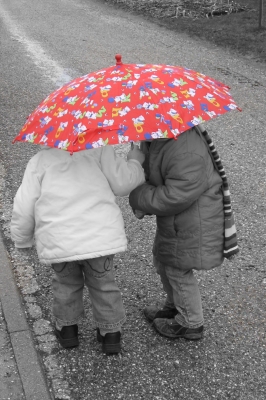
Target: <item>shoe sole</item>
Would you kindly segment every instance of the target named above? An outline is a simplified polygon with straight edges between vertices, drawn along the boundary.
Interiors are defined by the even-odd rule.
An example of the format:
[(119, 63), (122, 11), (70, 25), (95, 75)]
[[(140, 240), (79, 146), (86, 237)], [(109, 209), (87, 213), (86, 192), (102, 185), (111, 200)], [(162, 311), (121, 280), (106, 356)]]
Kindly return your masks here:
[(117, 354), (121, 352), (121, 344), (119, 343), (115, 344), (102, 344), (102, 351), (107, 355), (113, 354)]
[(202, 339), (203, 335), (203, 333), (190, 333), (192, 334), (187, 334), (182, 337), (185, 338), (187, 340), (198, 340)]
[(165, 337), (171, 338), (172, 339), (176, 339), (183, 338), (187, 340), (198, 340), (202, 339), (203, 335), (203, 332), (197, 333), (190, 333), (182, 335), (178, 335), (172, 334), (174, 335), (164, 333), (160, 331), (156, 325), (154, 323), (153, 325), (154, 327), (159, 334)]
[(61, 338), (60, 334), (56, 331), (55, 330), (55, 334), (59, 341), (62, 347), (67, 348), (75, 347), (79, 346), (79, 342), (78, 337), (71, 338), (69, 339), (65, 339)]

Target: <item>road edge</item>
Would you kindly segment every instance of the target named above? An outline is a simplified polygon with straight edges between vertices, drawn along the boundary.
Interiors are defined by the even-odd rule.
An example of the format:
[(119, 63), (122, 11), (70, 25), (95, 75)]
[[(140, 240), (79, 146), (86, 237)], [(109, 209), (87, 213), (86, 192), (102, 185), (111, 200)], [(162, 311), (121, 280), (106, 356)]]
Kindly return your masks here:
[(25, 310), (22, 303), (21, 296), (17, 288), (14, 275), (13, 274), (11, 264), (8, 258), (6, 249), (3, 242), (3, 237), (0, 229), (0, 300), (2, 305), (3, 315), (5, 319), (7, 327), (7, 332), (10, 338), (19, 374), (23, 388), (26, 400), (53, 400), (52, 394), (50, 393), (42, 362), (36, 350), (31, 331), (27, 322), (25, 314)]

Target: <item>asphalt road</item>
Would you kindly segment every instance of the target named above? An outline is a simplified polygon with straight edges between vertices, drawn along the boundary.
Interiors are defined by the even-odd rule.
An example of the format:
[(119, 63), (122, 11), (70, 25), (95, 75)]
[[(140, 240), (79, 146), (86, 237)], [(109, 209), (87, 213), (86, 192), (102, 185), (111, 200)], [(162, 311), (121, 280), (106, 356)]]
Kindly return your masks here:
[[(265, 324), (266, 318), (265, 300), (266, 282), (265, 261), (266, 257), (265, 210), (266, 180), (265, 176), (266, 66), (256, 63), (250, 58), (242, 58), (205, 42), (193, 39), (106, 5), (103, 1), (87, 0), (45, 0), (0, 0), (0, 61), (0, 218), (4, 241), (14, 268), (16, 280), (24, 302), (28, 321), (34, 332), (36, 348), (41, 356), (50, 387), (56, 399), (86, 400), (133, 399), (167, 400), (178, 399), (199, 400), (203, 399), (264, 400), (266, 389), (265, 377), (266, 354)], [(22, 255), (16, 250), (10, 240), (9, 227), (13, 197), (21, 181), (26, 163), (37, 150), (29, 144), (11, 144), (12, 139), (21, 128), (30, 112), (53, 90), (73, 78), (115, 63), (115, 53), (122, 53), (123, 61), (129, 63), (163, 63), (185, 66), (211, 76), (229, 85), (233, 96), (243, 111), (229, 113), (208, 123), (207, 127), (222, 158), (230, 184), (241, 252), (234, 261), (224, 263), (223, 267), (211, 272), (198, 274), (203, 300), (205, 316), (205, 338), (197, 344), (184, 341), (171, 341), (158, 336), (142, 317), (141, 308), (152, 300), (163, 298), (161, 286), (152, 270), (151, 245), (155, 227), (153, 218), (137, 221), (133, 219), (126, 199), (118, 199), (124, 215), (129, 242), (128, 253), (116, 256), (117, 277), (128, 313), (124, 336), (124, 348), (121, 356), (105, 358), (96, 342), (94, 329), (90, 321), (90, 304), (86, 296), (85, 304), (88, 316), (81, 327), (81, 348), (69, 352), (60, 349), (52, 333), (51, 312), (51, 270), (39, 263), (34, 249)]]

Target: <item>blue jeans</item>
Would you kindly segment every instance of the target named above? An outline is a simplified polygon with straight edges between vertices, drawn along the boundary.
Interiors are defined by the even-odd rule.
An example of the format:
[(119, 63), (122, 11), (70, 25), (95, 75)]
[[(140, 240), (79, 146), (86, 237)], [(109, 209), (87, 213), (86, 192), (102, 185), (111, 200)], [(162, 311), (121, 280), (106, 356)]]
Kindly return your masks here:
[(167, 295), (165, 306), (171, 308), (175, 308), (180, 312), (175, 316), (175, 320), (184, 327), (191, 328), (196, 328), (203, 325), (203, 315), (201, 298), (197, 281), (192, 270), (181, 270), (177, 268), (165, 265), (159, 261), (154, 256), (154, 264), (156, 271), (160, 276), (164, 289)]
[(122, 329), (120, 328), (125, 321), (125, 312), (120, 291), (115, 281), (113, 270), (113, 255), (101, 257), (92, 259), (52, 264), (55, 273), (52, 282), (54, 298), (53, 301), (53, 313), (58, 327), (67, 326), (77, 324), (84, 315), (83, 295), (84, 284), (88, 287), (90, 297), (92, 305), (92, 312), (95, 325), (105, 332), (115, 332)]

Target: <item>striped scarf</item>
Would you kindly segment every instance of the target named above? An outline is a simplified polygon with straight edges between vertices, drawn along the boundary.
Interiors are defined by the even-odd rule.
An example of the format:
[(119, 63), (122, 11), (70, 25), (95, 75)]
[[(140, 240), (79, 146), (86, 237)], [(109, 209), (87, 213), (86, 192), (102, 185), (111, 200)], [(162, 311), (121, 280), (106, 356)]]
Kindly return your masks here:
[(222, 185), (223, 192), (224, 214), (225, 219), (224, 230), (224, 248), (223, 253), (225, 258), (229, 258), (239, 252), (239, 247), (238, 249), (236, 230), (232, 208), (228, 181), (220, 158), (214, 145), (211, 139), (206, 130), (201, 126), (197, 126), (196, 129), (204, 138), (209, 146), (210, 154), (213, 160), (215, 168), (219, 173), (222, 179), (223, 184)]

